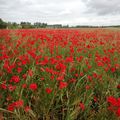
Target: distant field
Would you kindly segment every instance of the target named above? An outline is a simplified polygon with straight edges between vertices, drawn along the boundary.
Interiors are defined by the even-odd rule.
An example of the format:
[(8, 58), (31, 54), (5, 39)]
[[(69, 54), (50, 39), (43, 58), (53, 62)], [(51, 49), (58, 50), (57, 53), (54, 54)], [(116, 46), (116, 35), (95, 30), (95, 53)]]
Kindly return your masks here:
[(0, 97), (0, 118), (4, 117), (7, 120), (118, 120), (120, 116), (120, 33), (119, 28), (84, 28), (80, 29), (31, 29), (9, 30), (0, 30)]

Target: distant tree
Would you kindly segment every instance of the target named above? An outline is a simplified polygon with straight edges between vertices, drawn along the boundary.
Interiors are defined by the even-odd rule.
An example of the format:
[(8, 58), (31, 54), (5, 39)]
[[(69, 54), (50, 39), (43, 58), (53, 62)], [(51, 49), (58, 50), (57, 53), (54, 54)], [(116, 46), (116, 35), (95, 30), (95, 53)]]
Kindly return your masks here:
[(8, 22), (7, 24), (7, 28), (10, 29), (18, 29), (19, 28), (19, 24), (18, 24), (15, 22)]
[(35, 28), (40, 28), (41, 24), (40, 22), (35, 22), (34, 25)]
[(12, 25), (12, 23), (10, 22), (7, 23), (7, 28), (10, 29), (11, 29)]
[(46, 28), (47, 27), (47, 23), (42, 23), (41, 28)]
[(17, 28), (18, 26), (19, 25), (15, 22), (12, 23), (13, 27), (13, 28)]
[(0, 18), (0, 29), (4, 29), (7, 28), (7, 23), (5, 22)]
[(21, 22), (20, 25), (21, 25), (23, 29), (34, 28), (34, 26), (29, 22)]
[(63, 26), (61, 27), (63, 28), (69, 28), (69, 25), (65, 25)]
[(37, 28), (46, 28), (47, 27), (47, 23), (43, 23), (38, 22), (34, 23), (34, 27)]
[(63, 27), (62, 24), (55, 24), (51, 25), (47, 25), (47, 28), (62, 28)]

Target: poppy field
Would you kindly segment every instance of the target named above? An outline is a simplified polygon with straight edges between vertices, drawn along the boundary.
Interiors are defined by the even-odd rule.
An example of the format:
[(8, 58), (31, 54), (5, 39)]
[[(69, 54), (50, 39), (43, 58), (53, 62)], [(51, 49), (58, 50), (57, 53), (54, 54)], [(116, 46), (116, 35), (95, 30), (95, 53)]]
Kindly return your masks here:
[(0, 30), (0, 115), (1, 119), (6, 120), (118, 120), (120, 117), (120, 30), (104, 29), (97, 28), (99, 29), (37, 29), (5, 30)]

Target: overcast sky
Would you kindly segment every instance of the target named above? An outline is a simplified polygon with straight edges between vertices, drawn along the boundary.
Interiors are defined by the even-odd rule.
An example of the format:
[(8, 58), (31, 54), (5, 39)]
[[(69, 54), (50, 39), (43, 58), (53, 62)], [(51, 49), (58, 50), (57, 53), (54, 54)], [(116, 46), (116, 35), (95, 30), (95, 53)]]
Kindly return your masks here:
[(61, 24), (66, 25), (64, 24), (74, 25), (78, 25), (76, 24), (83, 25), (115, 25), (120, 24), (120, 0), (0, 0), (0, 18), (1, 18), (5, 21), (17, 22), (26, 21), (34, 23), (35, 22), (46, 22), (49, 24)]

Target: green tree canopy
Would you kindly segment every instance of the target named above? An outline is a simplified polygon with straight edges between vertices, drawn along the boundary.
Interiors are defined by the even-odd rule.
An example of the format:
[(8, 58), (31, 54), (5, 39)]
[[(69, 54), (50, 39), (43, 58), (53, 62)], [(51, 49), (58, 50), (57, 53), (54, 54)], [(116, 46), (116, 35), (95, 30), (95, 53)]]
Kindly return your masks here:
[(7, 27), (7, 23), (5, 22), (0, 18), (0, 29), (3, 29)]

